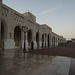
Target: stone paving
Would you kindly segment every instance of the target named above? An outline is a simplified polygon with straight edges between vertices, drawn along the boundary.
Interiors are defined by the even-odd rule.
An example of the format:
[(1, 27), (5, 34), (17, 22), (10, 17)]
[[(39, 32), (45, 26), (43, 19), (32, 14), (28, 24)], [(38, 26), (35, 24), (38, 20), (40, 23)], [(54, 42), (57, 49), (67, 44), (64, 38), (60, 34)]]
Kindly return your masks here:
[(69, 75), (69, 71), (70, 63), (71, 58), (66, 57), (54, 56), (43, 55), (29, 54), (25, 53), (25, 55), (22, 51), (14, 50), (5, 50), (7, 51), (1, 54), (0, 55), (0, 75)]

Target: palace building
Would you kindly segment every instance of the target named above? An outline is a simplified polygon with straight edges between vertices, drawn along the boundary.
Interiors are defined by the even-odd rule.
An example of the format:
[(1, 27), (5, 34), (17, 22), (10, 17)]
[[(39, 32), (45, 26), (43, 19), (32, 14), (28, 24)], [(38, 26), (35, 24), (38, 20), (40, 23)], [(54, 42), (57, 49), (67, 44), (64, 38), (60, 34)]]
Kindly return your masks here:
[(0, 49), (8, 49), (23, 48), (24, 46), (24, 32), (22, 30), (22, 26), (24, 26), (28, 27), (28, 31), (26, 33), (26, 40), (25, 38), (26, 47), (27, 49), (31, 49), (33, 45), (34, 49), (46, 48), (44, 47), (48, 48), (46, 47), (58, 46), (59, 43), (65, 43), (66, 41), (66, 39), (52, 31), (52, 27), (51, 29), (48, 25), (44, 24), (42, 24), (42, 25), (36, 22), (36, 16), (31, 13), (32, 12), (27, 12), (22, 14), (18, 12), (13, 9), (12, 9), (4, 4), (3, 5), (2, 0), (0, 0)]

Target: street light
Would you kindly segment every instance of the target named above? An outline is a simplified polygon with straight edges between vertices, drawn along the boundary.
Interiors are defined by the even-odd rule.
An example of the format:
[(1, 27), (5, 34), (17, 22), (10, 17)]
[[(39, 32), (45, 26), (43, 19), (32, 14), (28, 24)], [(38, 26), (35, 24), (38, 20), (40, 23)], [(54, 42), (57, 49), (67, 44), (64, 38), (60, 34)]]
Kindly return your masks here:
[(26, 32), (28, 31), (28, 27), (24, 26), (22, 26), (22, 30), (24, 33), (24, 47), (23, 51), (25, 52), (26, 50), (26, 46), (25, 42), (26, 38)]

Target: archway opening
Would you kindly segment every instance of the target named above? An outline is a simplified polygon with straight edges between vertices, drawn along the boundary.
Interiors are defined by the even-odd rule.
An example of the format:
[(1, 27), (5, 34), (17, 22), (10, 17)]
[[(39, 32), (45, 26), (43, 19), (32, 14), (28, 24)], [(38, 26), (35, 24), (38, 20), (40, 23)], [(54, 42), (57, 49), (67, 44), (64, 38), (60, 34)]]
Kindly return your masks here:
[(42, 34), (42, 49), (44, 46), (44, 34)]
[(19, 26), (16, 26), (14, 30), (14, 36), (15, 46), (16, 48), (20, 48), (21, 46), (21, 30)]
[(36, 38), (37, 48), (39, 48), (39, 32), (36, 33)]
[(28, 30), (27, 38), (28, 42), (28, 48), (30, 49), (31, 48), (32, 36), (32, 31), (30, 30)]
[(59, 44), (59, 37), (58, 39), (58, 46)]
[(55, 37), (52, 37), (52, 46), (55, 46)]
[(48, 48), (50, 45), (50, 35), (48, 33)]
[(57, 46), (57, 42), (58, 42), (56, 37), (55, 41), (56, 45), (54, 46)]
[(4, 48), (4, 40), (3, 42), (4, 38), (4, 26), (2, 22), (1, 23), (1, 48)]
[(4, 48), (4, 39), (8, 38), (7, 37), (7, 26), (5, 21), (3, 19), (1, 22), (1, 41), (0, 46), (3, 50)]

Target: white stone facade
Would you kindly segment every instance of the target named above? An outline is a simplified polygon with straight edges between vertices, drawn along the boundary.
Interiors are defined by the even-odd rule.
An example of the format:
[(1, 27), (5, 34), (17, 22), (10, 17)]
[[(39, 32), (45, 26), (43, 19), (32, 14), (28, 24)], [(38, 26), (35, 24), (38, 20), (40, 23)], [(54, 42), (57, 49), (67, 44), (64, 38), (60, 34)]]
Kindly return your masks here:
[(1, 0), (0, 1), (0, 47), (6, 49), (22, 48), (24, 47), (24, 34), (22, 30), (22, 26), (24, 26), (28, 27), (29, 30), (28, 31), (26, 35), (26, 39), (25, 43), (26, 41), (26, 46), (27, 50), (32, 48), (32, 45), (34, 49), (38, 49), (48, 47), (54, 46), (58, 46), (59, 43), (63, 43), (67, 40), (64, 38), (62, 37), (64, 36), (60, 36), (53, 32), (52, 33), (52, 28), (51, 28), (47, 25), (45, 24), (41, 25), (36, 22), (36, 18), (32, 13), (28, 12), (21, 14), (18, 12), (3, 4)]

